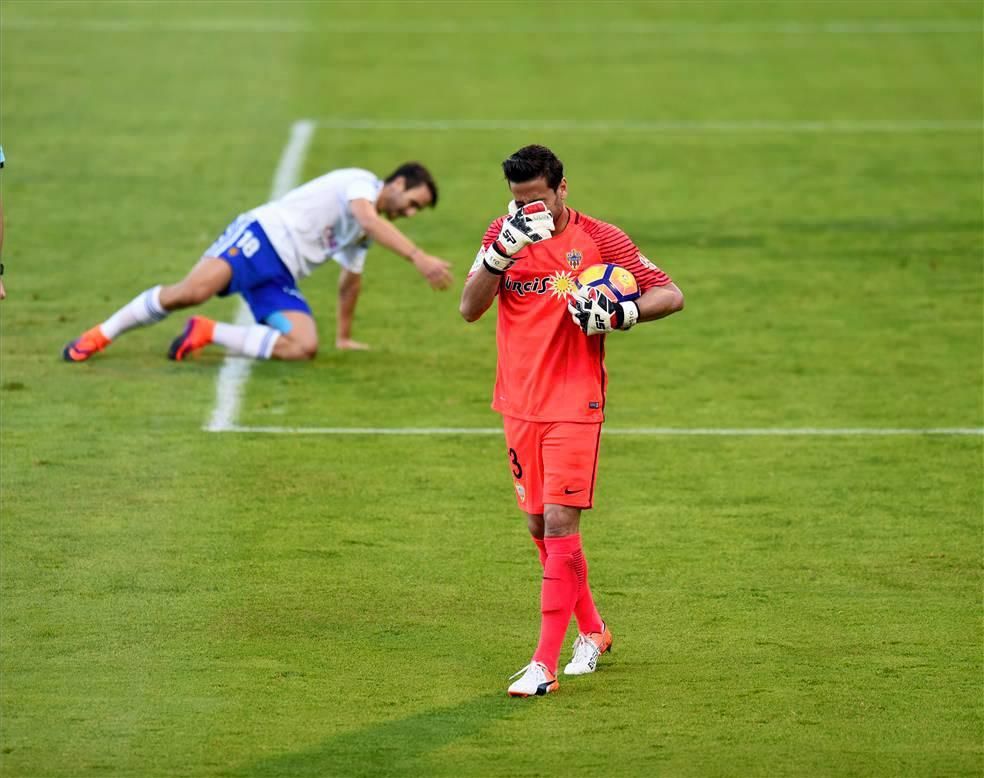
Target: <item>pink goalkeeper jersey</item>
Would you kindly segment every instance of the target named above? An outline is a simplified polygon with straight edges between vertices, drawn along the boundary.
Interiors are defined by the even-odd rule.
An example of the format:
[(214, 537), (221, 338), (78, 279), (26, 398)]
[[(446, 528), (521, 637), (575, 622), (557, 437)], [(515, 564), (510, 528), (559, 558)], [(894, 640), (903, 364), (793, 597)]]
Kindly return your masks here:
[[(533, 421), (603, 422), (607, 376), (604, 364), (604, 336), (586, 336), (574, 322), (567, 308), (568, 297), (576, 290), (575, 279), (585, 268), (598, 263), (618, 264), (633, 273), (642, 292), (672, 283), (670, 277), (647, 259), (621, 229), (568, 208), (570, 219), (564, 231), (545, 241), (531, 245), (516, 255), (516, 263), (500, 278), (497, 324), (497, 371), (492, 408), (507, 416)], [(482, 241), (483, 251), (497, 238), (504, 216), (491, 223)], [(473, 272), (481, 265), (477, 259)]]

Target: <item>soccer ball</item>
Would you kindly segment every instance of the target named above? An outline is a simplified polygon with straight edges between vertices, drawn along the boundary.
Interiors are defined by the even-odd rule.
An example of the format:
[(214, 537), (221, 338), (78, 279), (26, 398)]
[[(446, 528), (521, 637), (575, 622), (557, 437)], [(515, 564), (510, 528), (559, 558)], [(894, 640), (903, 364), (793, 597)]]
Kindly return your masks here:
[(597, 295), (603, 295), (615, 303), (622, 303), (634, 300), (641, 296), (638, 284), (632, 273), (619, 265), (609, 264), (595, 264), (582, 271), (577, 278), (577, 285), (579, 289), (586, 288), (589, 299), (597, 299)]

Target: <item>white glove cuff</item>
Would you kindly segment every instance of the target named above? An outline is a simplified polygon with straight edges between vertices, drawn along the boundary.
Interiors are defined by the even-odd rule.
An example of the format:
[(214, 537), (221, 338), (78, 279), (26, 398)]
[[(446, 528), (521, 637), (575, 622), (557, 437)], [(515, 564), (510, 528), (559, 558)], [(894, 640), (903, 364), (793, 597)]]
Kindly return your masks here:
[(482, 255), (483, 263), (486, 269), (493, 274), (500, 275), (510, 268), (514, 262), (513, 258), (504, 256), (495, 251), (491, 243)]
[(640, 313), (638, 305), (632, 301), (626, 301), (622, 306), (623, 320), (619, 329), (624, 330), (628, 330), (638, 322)]

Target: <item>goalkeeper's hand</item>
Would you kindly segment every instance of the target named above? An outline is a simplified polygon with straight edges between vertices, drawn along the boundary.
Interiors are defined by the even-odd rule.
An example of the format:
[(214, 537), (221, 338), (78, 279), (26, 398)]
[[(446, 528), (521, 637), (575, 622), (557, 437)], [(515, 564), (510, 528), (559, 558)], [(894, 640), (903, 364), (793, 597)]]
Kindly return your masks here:
[(589, 287), (582, 287), (572, 295), (568, 303), (568, 308), (575, 323), (586, 335), (606, 334), (618, 330), (627, 330), (637, 323), (639, 318), (639, 308), (635, 302), (630, 301), (618, 303), (597, 292), (589, 293)]
[(552, 216), (543, 201), (536, 201), (514, 211), (511, 206), (509, 216), (504, 219), (498, 236), (484, 253), (483, 262), (488, 271), (498, 275), (504, 273), (514, 262), (514, 255), (531, 244), (551, 237), (554, 225)]

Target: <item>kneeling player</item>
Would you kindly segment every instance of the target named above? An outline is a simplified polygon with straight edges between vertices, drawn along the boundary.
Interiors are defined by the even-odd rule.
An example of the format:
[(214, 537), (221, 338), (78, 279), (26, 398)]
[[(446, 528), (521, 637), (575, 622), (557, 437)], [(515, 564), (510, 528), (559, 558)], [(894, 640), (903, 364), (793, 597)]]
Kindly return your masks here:
[(99, 325), (87, 331), (63, 348), (64, 360), (81, 363), (102, 350), (126, 331), (163, 320), (172, 311), (201, 304), (217, 295), (240, 294), (248, 304), (257, 323), (247, 326), (219, 323), (198, 315), (189, 319), (182, 333), (172, 343), (168, 356), (176, 361), (213, 342), (233, 353), (259, 359), (303, 360), (315, 357), (318, 346), (317, 330), (311, 310), (297, 283), (330, 258), (342, 265), (339, 284), (336, 347), (340, 349), (366, 348), (350, 336), (366, 253), (372, 240), (410, 261), (434, 289), (446, 289), (452, 282), (449, 263), (425, 253), (389, 221), (412, 216), (437, 203), (437, 187), (427, 169), (418, 163), (405, 163), (383, 181), (367, 170), (352, 168), (333, 171), (237, 218), (180, 283), (148, 289)]

